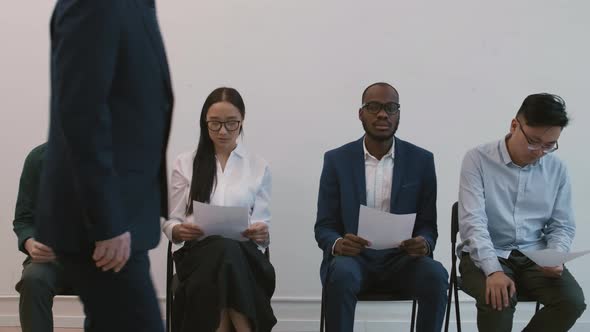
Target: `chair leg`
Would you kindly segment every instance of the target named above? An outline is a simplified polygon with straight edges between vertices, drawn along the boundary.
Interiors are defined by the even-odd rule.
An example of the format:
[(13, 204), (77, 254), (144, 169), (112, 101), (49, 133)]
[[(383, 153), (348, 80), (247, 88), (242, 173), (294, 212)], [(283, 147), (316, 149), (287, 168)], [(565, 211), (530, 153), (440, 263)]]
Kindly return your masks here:
[(458, 286), (456, 282), (454, 284), (455, 302), (456, 321), (457, 331), (457, 332), (461, 332), (461, 328), (460, 311), (460, 304), (458, 294)]
[(173, 298), (172, 289), (173, 267), (173, 262), (171, 250), (172, 248), (172, 244), (173, 243), (169, 242), (167, 252), (167, 263), (166, 286), (166, 320), (165, 324), (166, 324), (165, 328), (166, 332), (171, 332), (172, 304)]
[(171, 303), (171, 301), (172, 303), (170, 286), (168, 285), (167, 284), (166, 295), (166, 332), (170, 332), (171, 330), (171, 307), (172, 307)]
[(322, 289), (321, 303), (320, 318), (320, 332), (323, 332), (324, 330), (325, 316), (325, 290), (323, 286)]
[(449, 291), (447, 295), (447, 311), (445, 315), (445, 332), (449, 332), (449, 321), (451, 318), (451, 305), (453, 301), (453, 276), (451, 272), (451, 276), (449, 282)]
[(166, 315), (165, 328), (166, 332), (170, 332), (170, 292), (169, 288), (168, 281), (167, 279), (166, 292), (166, 298), (165, 317)]
[(414, 332), (415, 328), (416, 314), (417, 302), (414, 298), (412, 306), (411, 323), (410, 332)]

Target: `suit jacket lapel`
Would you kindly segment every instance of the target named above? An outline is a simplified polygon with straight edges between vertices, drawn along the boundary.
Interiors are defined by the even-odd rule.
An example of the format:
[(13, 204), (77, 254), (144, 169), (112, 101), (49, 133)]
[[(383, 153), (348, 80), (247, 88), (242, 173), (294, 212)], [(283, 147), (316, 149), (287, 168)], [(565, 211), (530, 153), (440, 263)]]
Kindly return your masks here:
[(366, 186), (365, 167), (365, 163), (363, 143), (364, 137), (363, 137), (354, 144), (354, 148), (351, 152), (351, 162), (353, 166), (353, 179), (356, 191), (359, 198), (360, 204), (366, 205)]
[(404, 176), (406, 168), (405, 158), (404, 157), (405, 151), (404, 144), (399, 139), (395, 138), (394, 161), (394, 166), (392, 182), (392, 187), (390, 205), (390, 212), (395, 213), (395, 208), (394, 210), (395, 203), (398, 198), (401, 186), (402, 180)]

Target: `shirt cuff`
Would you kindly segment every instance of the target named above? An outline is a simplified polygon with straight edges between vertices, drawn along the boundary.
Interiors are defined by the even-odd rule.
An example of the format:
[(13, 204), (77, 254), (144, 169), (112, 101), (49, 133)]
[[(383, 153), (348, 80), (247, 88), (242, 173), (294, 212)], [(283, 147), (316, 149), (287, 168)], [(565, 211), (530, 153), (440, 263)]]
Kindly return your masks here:
[(561, 245), (560, 243), (548, 243), (547, 247), (545, 248), (549, 249), (553, 249), (559, 252), (563, 252), (566, 253), (570, 252), (570, 248), (565, 245)]
[(497, 258), (498, 257), (492, 257), (494, 258), (489, 258), (484, 260), (477, 263), (476, 264), (485, 274), (486, 277), (495, 272), (503, 272), (503, 271), (502, 267)]
[(337, 255), (334, 250), (335, 248), (336, 243), (340, 240), (344, 238), (340, 237), (335, 240), (333, 246), (332, 244), (332, 248), (331, 252), (332, 256), (337, 256)]
[(183, 243), (182, 241), (180, 242), (174, 242), (172, 234), (173, 228), (177, 225), (181, 224), (181, 222), (177, 220), (173, 219), (171, 219), (167, 221), (165, 226), (163, 227), (163, 231), (167, 238), (172, 242), (177, 245)]

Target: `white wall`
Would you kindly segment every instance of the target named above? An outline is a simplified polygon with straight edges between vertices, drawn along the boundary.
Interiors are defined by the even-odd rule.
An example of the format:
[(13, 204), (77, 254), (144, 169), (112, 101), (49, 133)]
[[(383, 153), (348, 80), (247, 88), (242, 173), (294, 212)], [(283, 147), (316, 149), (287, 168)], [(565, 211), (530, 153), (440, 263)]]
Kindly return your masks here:
[[(169, 159), (196, 145), (199, 111), (208, 92), (221, 85), (233, 86), (241, 92), (246, 102), (246, 145), (270, 161), (273, 173), (272, 261), (277, 271), (276, 311), (286, 331), (291, 320), (297, 329), (314, 331), (315, 325), (296, 324), (316, 320), (320, 287), (318, 273), (321, 254), (313, 238), (318, 183), (324, 151), (361, 137), (363, 130), (356, 116), (363, 88), (374, 81), (387, 81), (398, 87), (402, 106), (401, 123), (398, 136), (434, 151), (439, 182), (439, 239), (435, 257), (449, 267), (449, 230), (450, 206), (456, 199), (461, 158), (469, 147), (502, 137), (526, 94), (544, 91), (560, 94), (567, 102), (572, 121), (560, 140), (559, 156), (566, 160), (571, 172), (578, 228), (574, 249), (589, 249), (584, 240), (590, 235), (588, 222), (590, 186), (587, 125), (590, 121), (586, 99), (590, 76), (587, 15), (590, 5), (587, 1), (398, 1), (307, 0), (289, 1), (204, 1), (158, 1), (160, 22), (168, 52), (176, 98)], [(54, 1), (17, 1), (4, 6), (0, 14), (1, 75), (0, 84), (0, 150), (3, 155), (0, 174), (0, 217), (5, 226), (0, 235), (1, 270), (0, 275), (0, 315), (13, 322), (16, 308), (14, 284), (20, 276), (21, 255), (16, 251), (16, 239), (11, 228), (19, 176), (24, 158), (31, 148), (45, 139), (48, 122), (48, 66), (49, 44), (48, 23)], [(165, 241), (152, 254), (154, 279), (160, 295), (164, 296)], [(569, 266), (590, 298), (590, 259), (582, 257)], [(468, 320), (474, 321), (472, 302), (463, 305)], [(589, 314), (583, 315), (581, 323), (590, 324)], [(520, 319), (527, 320), (531, 313), (525, 310)], [(386, 319), (368, 315), (367, 321)]]

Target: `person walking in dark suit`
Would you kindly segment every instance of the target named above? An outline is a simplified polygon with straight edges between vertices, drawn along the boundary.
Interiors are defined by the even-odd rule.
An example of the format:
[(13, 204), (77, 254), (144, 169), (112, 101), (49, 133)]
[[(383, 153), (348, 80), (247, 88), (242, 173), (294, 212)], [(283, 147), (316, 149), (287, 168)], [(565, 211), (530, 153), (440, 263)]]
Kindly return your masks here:
[(53, 249), (73, 283), (74, 290), (83, 302), (85, 313), (92, 323), (88, 331), (163, 331), (161, 316), (150, 276), (148, 250), (154, 248), (160, 240), (159, 223), (160, 216), (166, 217), (167, 205), (165, 156), (172, 112), (173, 98), (166, 56), (157, 21), (154, 0), (104, 0), (98, 1), (58, 0), (51, 21), (51, 103), (49, 136), (38, 196), (35, 240)]
[[(448, 274), (440, 263), (431, 258), (437, 238), (436, 209), (436, 176), (432, 153), (402, 140), (394, 136), (398, 126), (400, 113), (398, 93), (394, 87), (386, 83), (375, 83), (366, 88), (362, 95), (362, 104), (358, 114), (366, 134), (362, 138), (326, 153), (320, 181), (315, 237), (324, 254), (320, 272), (326, 298), (326, 327), (329, 332), (352, 332), (357, 293), (368, 288), (399, 293), (416, 298), (419, 305), (416, 331), (440, 331), (444, 317), (448, 285)], [(398, 214), (416, 214), (412, 238), (403, 241), (399, 248), (376, 250), (368, 248), (369, 242), (357, 235), (359, 210), (361, 204), (377, 210)]]

